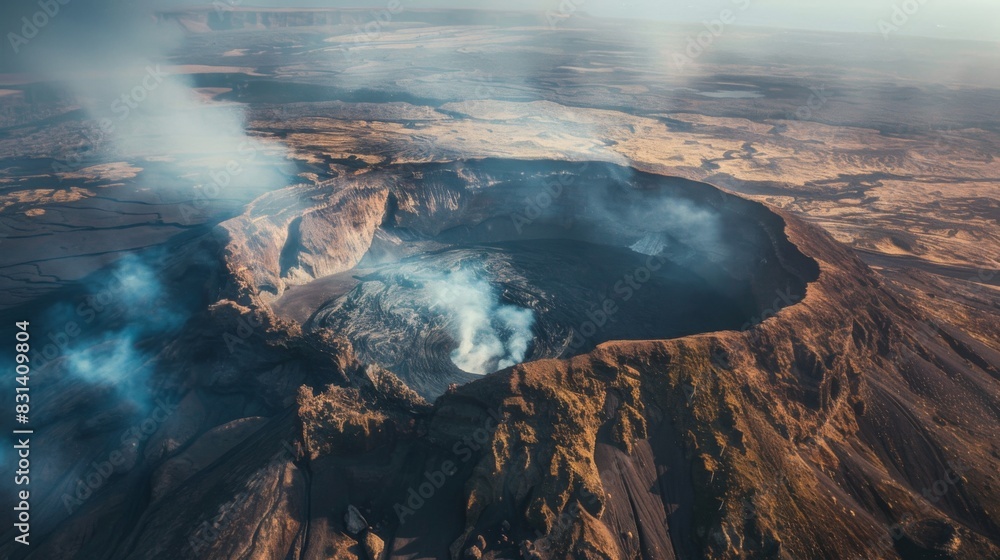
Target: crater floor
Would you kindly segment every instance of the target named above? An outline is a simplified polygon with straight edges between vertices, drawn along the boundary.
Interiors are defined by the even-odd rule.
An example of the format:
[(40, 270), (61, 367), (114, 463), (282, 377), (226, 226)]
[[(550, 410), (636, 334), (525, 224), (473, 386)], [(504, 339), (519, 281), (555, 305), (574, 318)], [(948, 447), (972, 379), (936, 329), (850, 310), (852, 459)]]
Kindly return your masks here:
[[(263, 293), (279, 292), (271, 305), (277, 312), (313, 331), (323, 329), (348, 337), (362, 361), (388, 368), (426, 397), (436, 397), (450, 386), (526, 361), (577, 356), (606, 341), (667, 339), (707, 332), (744, 329), (773, 307), (776, 293), (803, 295), (807, 281), (816, 277), (815, 265), (784, 239), (782, 221), (762, 207), (700, 183), (650, 174), (611, 164), (544, 161), (474, 160), (368, 172), (332, 183), (328, 188), (342, 196), (332, 211), (327, 204), (284, 214), (276, 236), (264, 244), (258, 239), (244, 247), (264, 247), (247, 260), (268, 262), (266, 255), (278, 253), (277, 269), (262, 274)], [(370, 229), (370, 235), (354, 242), (354, 253), (343, 254), (350, 233)], [(273, 200), (262, 200), (259, 205), (275, 210)], [(795, 301), (787, 295), (778, 308)]]

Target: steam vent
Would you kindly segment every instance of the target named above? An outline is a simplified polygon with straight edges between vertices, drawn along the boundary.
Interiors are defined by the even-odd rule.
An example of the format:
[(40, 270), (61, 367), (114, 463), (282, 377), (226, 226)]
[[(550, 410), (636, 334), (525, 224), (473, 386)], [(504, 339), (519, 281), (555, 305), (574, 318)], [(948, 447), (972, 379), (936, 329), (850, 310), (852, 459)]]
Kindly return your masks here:
[(327, 330), (346, 335), (361, 361), (389, 369), (423, 397), (434, 398), (450, 387), (523, 362), (579, 355), (606, 341), (668, 339), (708, 332), (747, 329), (803, 296), (807, 283), (817, 278), (819, 268), (784, 237), (784, 221), (761, 206), (697, 182), (642, 172), (608, 163), (498, 160), (487, 159), (441, 164), (414, 165), (337, 179), (319, 186), (293, 186), (258, 199), (242, 217), (223, 224), (232, 239), (228, 247), (249, 265), (252, 282), (280, 316), (302, 323), (307, 331)]

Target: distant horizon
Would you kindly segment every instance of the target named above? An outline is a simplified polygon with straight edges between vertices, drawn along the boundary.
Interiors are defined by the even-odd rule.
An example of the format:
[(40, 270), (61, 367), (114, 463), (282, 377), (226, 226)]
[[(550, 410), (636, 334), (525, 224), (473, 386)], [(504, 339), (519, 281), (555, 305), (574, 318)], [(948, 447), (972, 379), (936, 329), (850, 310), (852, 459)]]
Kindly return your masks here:
[[(396, 0), (405, 9), (452, 9), (515, 12), (570, 12), (589, 15), (595, 18), (648, 21), (653, 20), (682, 23), (699, 23), (717, 18), (723, 10), (735, 11), (744, 25), (786, 29), (911, 36), (994, 43), (1000, 42), (1000, 4), (986, 0), (953, 0), (946, 5), (925, 0), (847, 0), (834, 4), (817, 0), (710, 0), (696, 4), (685, 4), (652, 0), (632, 0), (625, 2), (600, 0), (506, 0), (501, 7), (494, 0), (470, 0), (459, 4), (454, 0)], [(379, 9), (390, 5), (395, 0), (301, 0), (297, 6), (274, 6), (272, 2), (260, 0), (215, 0), (200, 5), (181, 1), (175, 3), (176, 8), (209, 7), (221, 4), (236, 8), (307, 9)]]
[(869, 5), (850, 0), (831, 10), (827, 3), (818, 4), (813, 0), (800, 0), (800, 4), (789, 4), (790, 0), (713, 0), (697, 5), (654, 4), (650, 0), (634, 1), (624, 5), (608, 0), (508, 0), (501, 4), (492, 0), (471, 0), (458, 6), (455, 0), (298, 0), (296, 6), (275, 6), (273, 0), (211, 0), (195, 3), (185, 0), (96, 0), (83, 11), (75, 2), (55, 3), (59, 7), (51, 17), (41, 10), (40, 4), (27, 2), (0, 6), (0, 20), (6, 44), (0, 47), (0, 74), (35, 74), (40, 67), (57, 68), (61, 73), (106, 57), (138, 57), (167, 52), (169, 44), (178, 44), (180, 33), (154, 28), (154, 14), (186, 11), (237, 10), (343, 10), (408, 12), (447, 11), (537, 14), (563, 28), (571, 27), (574, 18), (611, 24), (633, 22), (647, 30), (659, 22), (677, 26), (705, 27), (715, 35), (721, 35), (726, 29), (771, 30), (782, 32), (848, 34), (876, 38), (868, 48), (911, 46), (912, 39), (928, 39), (986, 45), (982, 53), (989, 57), (1000, 42), (1000, 3), (982, 5), (983, 0), (958, 0), (942, 13), (939, 4), (923, 0), (877, 0)]

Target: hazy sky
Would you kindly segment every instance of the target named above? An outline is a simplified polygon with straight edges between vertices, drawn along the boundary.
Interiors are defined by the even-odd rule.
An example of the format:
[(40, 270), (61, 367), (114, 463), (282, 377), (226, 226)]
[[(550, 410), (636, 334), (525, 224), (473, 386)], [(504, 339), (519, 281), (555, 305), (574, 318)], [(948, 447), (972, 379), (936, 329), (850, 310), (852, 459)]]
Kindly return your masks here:
[[(735, 13), (735, 25), (747, 25), (836, 31), (909, 35), (1000, 42), (1000, 0), (577, 0), (291, 0), (284, 2), (272, 0), (51, 0), (52, 5), (59, 5), (59, 12), (41, 33), (50, 37), (37, 42), (52, 41), (51, 36), (60, 36), (75, 47), (86, 51), (91, 43), (107, 43), (126, 51), (133, 42), (148, 40), (134, 23), (145, 20), (153, 10), (189, 6), (211, 7), (215, 1), (238, 6), (366, 7), (375, 9), (384, 8), (397, 1), (406, 9), (459, 7), (559, 12), (578, 11), (598, 17), (694, 22), (717, 19), (726, 9)], [(24, 57), (18, 57), (11, 46), (13, 34), (22, 33), (24, 17), (37, 16), (40, 9), (38, 0), (0, 0), (0, 24), (5, 40), (0, 52), (0, 70), (26, 66)]]
[(720, 11), (734, 5), (747, 6), (740, 15), (739, 23), (806, 29), (880, 33), (879, 21), (894, 25), (903, 22), (899, 27), (899, 33), (993, 41), (1000, 41), (1000, 1), (992, 0), (743, 0), (668, 2), (659, 2), (655, 0), (634, 0), (616, 1), (594, 0), (590, 10), (596, 15), (632, 14), (642, 18), (687, 19), (699, 20), (717, 17)]
[[(595, 16), (620, 18), (695, 21), (717, 18), (723, 10), (728, 8), (740, 13), (737, 24), (855, 32), (880, 33), (879, 21), (893, 24), (894, 7), (900, 8), (895, 23), (903, 22), (898, 33), (960, 39), (1000, 41), (1000, 0), (399, 0), (405, 7), (448, 7), (554, 11), (574, 5), (580, 10)], [(288, 3), (263, 0), (242, 0), (242, 5), (386, 6), (390, 0), (301, 0)]]
[[(595, 16), (693, 21), (718, 17), (723, 9), (732, 8), (740, 13), (738, 23), (809, 29), (821, 29), (857, 32), (879, 32), (879, 20), (891, 22), (895, 6), (909, 19), (900, 28), (899, 33), (994, 41), (1000, 41), (1000, 0), (399, 0), (406, 8), (446, 7), (530, 10), (559, 10), (558, 6), (576, 5), (579, 9)], [(137, 4), (155, 7), (212, 5), (212, 0), (193, 1), (189, 0), (70, 0), (61, 8), (68, 13), (93, 10), (100, 5), (130, 8)], [(352, 6), (383, 7), (389, 4), (389, 0), (221, 0), (230, 4), (248, 6), (328, 6), (339, 7)], [(5, 35), (13, 29), (22, 15), (29, 15), (38, 9), (36, 0), (4, 0), (0, 9)]]

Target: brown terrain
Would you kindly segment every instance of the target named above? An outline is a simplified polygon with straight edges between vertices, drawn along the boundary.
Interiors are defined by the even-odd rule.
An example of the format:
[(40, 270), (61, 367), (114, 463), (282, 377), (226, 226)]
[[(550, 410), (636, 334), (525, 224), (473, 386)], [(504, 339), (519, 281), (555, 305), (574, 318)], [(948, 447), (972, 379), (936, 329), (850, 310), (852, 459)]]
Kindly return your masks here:
[[(36, 428), (32, 546), (0, 545), (3, 558), (126, 559), (530, 558), (633, 559), (1000, 559), (1000, 258), (998, 58), (982, 45), (826, 35), (739, 29), (680, 72), (670, 58), (696, 30), (595, 22), (580, 14), (552, 24), (543, 16), (405, 10), (363, 42), (354, 40), (364, 12), (247, 10), (161, 13), (162, 25), (180, 23), (188, 33), (185, 49), (164, 61), (211, 106), (242, 107), (258, 151), (221, 195), (203, 192), (230, 157), (183, 146), (165, 154), (160, 143), (90, 141), (93, 125), (73, 96), (53, 84), (1, 78), (0, 179), (0, 312), (6, 321), (37, 317), (36, 336), (56, 342), (63, 336), (66, 310), (95, 304), (127, 253), (139, 254), (160, 289), (118, 291), (80, 339), (120, 370), (116, 382), (84, 376), (78, 350), (63, 348), (33, 375)], [(448, 358), (454, 343), (432, 319), (429, 302), (410, 299), (426, 270), (483, 262), (504, 302), (536, 309), (535, 338), (522, 363), (482, 377), (459, 370)], [(572, 338), (615, 294), (616, 280), (651, 272), (581, 345)]]

